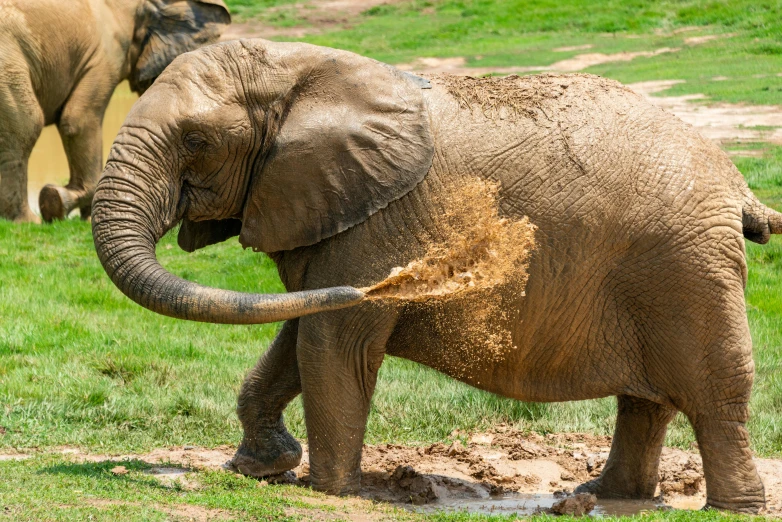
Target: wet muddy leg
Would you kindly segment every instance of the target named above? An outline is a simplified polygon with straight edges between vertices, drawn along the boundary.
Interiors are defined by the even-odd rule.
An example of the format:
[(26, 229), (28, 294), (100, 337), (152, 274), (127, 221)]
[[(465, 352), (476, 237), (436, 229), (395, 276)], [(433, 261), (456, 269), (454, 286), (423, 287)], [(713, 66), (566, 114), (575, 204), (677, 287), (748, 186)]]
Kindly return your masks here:
[(386, 351), (386, 344), (397, 318), (397, 312), (369, 303), (355, 308), (313, 315), (300, 319), (299, 337), (297, 349), (309, 446), (311, 484), (314, 489), (334, 494), (356, 493), (360, 487), (362, 447), (371, 400), (375, 387), (378, 373)]
[(278, 474), (296, 467), (300, 462), (302, 454), (301, 446), (286, 429), (283, 420), (283, 412), (288, 403), (301, 393), (301, 387), (296, 352), (298, 320), (286, 321), (271, 345), (245, 379), (238, 400), (237, 413), (244, 430), (243, 440), (231, 462), (232, 466), (243, 474), (258, 477)]
[(618, 396), (618, 414), (616, 428), (608, 459), (600, 477), (581, 485), (576, 489), (577, 493), (592, 493), (602, 498), (618, 498), (649, 499), (654, 497), (658, 479), (658, 469), (662, 448), (668, 425), (675, 415), (676, 410), (647, 400), (628, 396)]

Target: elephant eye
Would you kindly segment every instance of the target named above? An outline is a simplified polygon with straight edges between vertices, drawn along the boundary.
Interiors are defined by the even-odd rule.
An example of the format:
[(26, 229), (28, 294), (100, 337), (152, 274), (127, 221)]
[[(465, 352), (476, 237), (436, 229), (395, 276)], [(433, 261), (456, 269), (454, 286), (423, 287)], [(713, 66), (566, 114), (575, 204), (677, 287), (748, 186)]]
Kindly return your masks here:
[(202, 134), (194, 131), (195, 132), (190, 132), (185, 135), (183, 141), (186, 148), (191, 152), (196, 152), (200, 149), (206, 144), (206, 140)]

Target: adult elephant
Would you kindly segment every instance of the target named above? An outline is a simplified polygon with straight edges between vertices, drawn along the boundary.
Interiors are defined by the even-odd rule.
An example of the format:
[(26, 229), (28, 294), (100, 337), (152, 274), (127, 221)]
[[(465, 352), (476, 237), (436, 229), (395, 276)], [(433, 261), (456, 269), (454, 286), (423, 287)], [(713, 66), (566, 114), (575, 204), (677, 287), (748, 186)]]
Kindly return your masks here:
[[(746, 427), (754, 365), (743, 292), (747, 274), (743, 236), (762, 243), (782, 231), (782, 216), (759, 203), (726, 155), (688, 126), (617, 83), (590, 75), (549, 75), (476, 80), (442, 76), (427, 81), (351, 53), (303, 44), (248, 40), (215, 45), (178, 58), (134, 107), (115, 143), (94, 200), (93, 232), (98, 254), (110, 278), (127, 295), (151, 311), (188, 320), (244, 325), (286, 320), (279, 335), (244, 382), (237, 407), (245, 436), (232, 463), (243, 473), (261, 476), (293, 468), (299, 461), (302, 449), (286, 430), (281, 415), (286, 403), (302, 392), (310, 451), (311, 480), (316, 489), (343, 494), (359, 487), (362, 441), (377, 374), (386, 353), (406, 358), (437, 368), (481, 389), (526, 401), (560, 401), (619, 396), (619, 417), (610, 457), (600, 478), (581, 487), (607, 497), (649, 498), (654, 494), (665, 427), (679, 409), (694, 425), (704, 463), (710, 506), (754, 513), (764, 505), (764, 490), (753, 463)], [(505, 325), (515, 347), (500, 360), (475, 355), (458, 323), (459, 310), (367, 300), (359, 289), (383, 279), (391, 269), (420, 257), (441, 234), (442, 204), (466, 176), (497, 181), (501, 213), (512, 219), (527, 215), (538, 227), (525, 298), (511, 292), (503, 296)], [(155, 242), (180, 222), (179, 243), (187, 252), (238, 235), (242, 246), (270, 254), (289, 293), (280, 295), (247, 294), (203, 287), (168, 273), (155, 259)]]
[(68, 160), (71, 179), (66, 187), (48, 185), (42, 189), (38, 200), (44, 221), (63, 218), (78, 206), (83, 219), (89, 217), (94, 188), (102, 168), (102, 119), (114, 89), (121, 81), (128, 79), (134, 92), (143, 93), (177, 55), (216, 41), (231, 19), (223, 0), (0, 0), (0, 158), (0, 217), (16, 221), (38, 221), (27, 203), (27, 167), (29, 156), (44, 126), (56, 123)]

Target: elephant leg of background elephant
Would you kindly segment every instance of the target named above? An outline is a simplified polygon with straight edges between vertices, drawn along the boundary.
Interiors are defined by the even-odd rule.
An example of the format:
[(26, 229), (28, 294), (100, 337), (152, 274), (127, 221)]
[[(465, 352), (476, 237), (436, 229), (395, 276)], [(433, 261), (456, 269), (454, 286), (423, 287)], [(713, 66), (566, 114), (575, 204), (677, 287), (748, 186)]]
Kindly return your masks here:
[(27, 196), (27, 171), (28, 161), (27, 156), (21, 158), (22, 154), (5, 154), (0, 151), (0, 217), (12, 220), (16, 222), (39, 222), (38, 218), (30, 209)]
[(602, 498), (626, 498), (649, 499), (654, 497), (658, 479), (658, 467), (668, 423), (675, 417), (676, 410), (647, 400), (628, 396), (619, 396), (617, 424), (609, 456), (600, 477), (584, 484), (575, 489), (577, 493), (586, 492), (593, 493)]
[(287, 404), (301, 392), (301, 385), (296, 354), (298, 320), (286, 321), (274, 341), (245, 380), (239, 395), (237, 413), (244, 430), (244, 437), (231, 463), (235, 469), (244, 474), (259, 477), (282, 473), (297, 466), (301, 460), (302, 448), (285, 427), (282, 414)]
[(371, 398), (374, 391), (378, 372), (383, 360), (387, 343), (398, 315), (394, 310), (367, 309), (376, 305), (364, 305), (357, 308), (313, 315), (300, 319), (297, 350), (309, 447), (311, 484), (314, 489), (335, 494), (356, 493), (360, 486), (360, 466), (363, 442)]
[(39, 137), (44, 125), (44, 116), (36, 98), (29, 77), (29, 71), (16, 69), (11, 65), (0, 60), (0, 70), (3, 70), (3, 78), (0, 84), (0, 156), (0, 217), (18, 222), (39, 222), (38, 217), (31, 211), (28, 201), (28, 160), (34, 146)]
[[(65, 219), (72, 210), (79, 207), (82, 219), (86, 219), (90, 217), (92, 199), (97, 182), (102, 169), (102, 119), (113, 89), (102, 79), (98, 83), (101, 92), (95, 93), (93, 82), (84, 81), (77, 87), (65, 107), (57, 127), (69, 162), (70, 179), (66, 188), (49, 184), (42, 189), (39, 198), (39, 204), (44, 221), (50, 222), (55, 219)], [(81, 87), (88, 84), (89, 88)]]

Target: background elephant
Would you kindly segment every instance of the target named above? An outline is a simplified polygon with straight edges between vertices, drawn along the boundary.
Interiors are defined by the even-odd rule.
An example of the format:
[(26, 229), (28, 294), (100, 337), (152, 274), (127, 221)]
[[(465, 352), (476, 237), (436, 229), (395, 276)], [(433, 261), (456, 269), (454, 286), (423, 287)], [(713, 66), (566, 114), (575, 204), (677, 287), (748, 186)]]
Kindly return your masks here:
[(47, 185), (40, 193), (40, 208), (44, 220), (63, 218), (77, 206), (83, 218), (89, 217), (94, 186), (102, 169), (101, 127), (104, 113), (115, 88), (122, 80), (129, 79), (133, 91), (143, 93), (170, 62), (180, 54), (217, 40), (221, 32), (230, 22), (230, 16), (223, 0), (1, 0), (0, 5), (0, 176), (0, 217), (17, 221), (38, 221), (27, 203), (27, 161), (44, 125), (57, 124), (69, 162), (70, 180), (66, 187)]
[[(232, 464), (243, 473), (260, 476), (293, 468), (302, 450), (285, 429), (281, 412), (290, 400), (302, 392), (310, 451), (312, 487), (331, 492), (353, 492), (359, 485), (362, 439), (378, 370), (386, 353), (421, 362), (485, 390), (526, 401), (563, 401), (618, 396), (619, 416), (610, 457), (601, 478), (581, 487), (603, 496), (650, 498), (654, 494), (660, 453), (668, 422), (678, 409), (692, 421), (703, 458), (710, 506), (753, 512), (764, 506), (764, 490), (753, 464), (746, 428), (753, 367), (743, 292), (746, 276), (743, 235), (760, 242), (782, 232), (782, 216), (760, 204), (724, 153), (670, 114), (654, 108), (621, 84), (585, 74), (476, 79), (441, 76), (427, 81), (351, 53), (302, 44), (248, 40), (212, 46), (178, 58), (135, 105), (115, 143), (94, 200), (93, 233), (100, 261), (116, 285), (139, 304), (160, 313), (189, 320), (245, 324), (287, 320), (275, 341), (248, 376), (239, 397), (238, 413), (246, 433)], [(499, 181), (501, 214), (515, 219), (527, 215), (538, 227), (525, 298), (502, 287), (505, 316), (485, 319), (506, 329), (516, 347), (501, 360), (479, 357), (459, 323), (461, 303), (434, 311), (424, 305), (370, 301), (358, 289), (382, 280), (393, 267), (408, 264), (441, 237), (442, 206), (466, 176)], [(206, 288), (170, 275), (155, 259), (155, 243), (180, 222), (179, 245), (189, 251), (238, 235), (243, 246), (270, 253), (290, 294), (256, 295)]]

